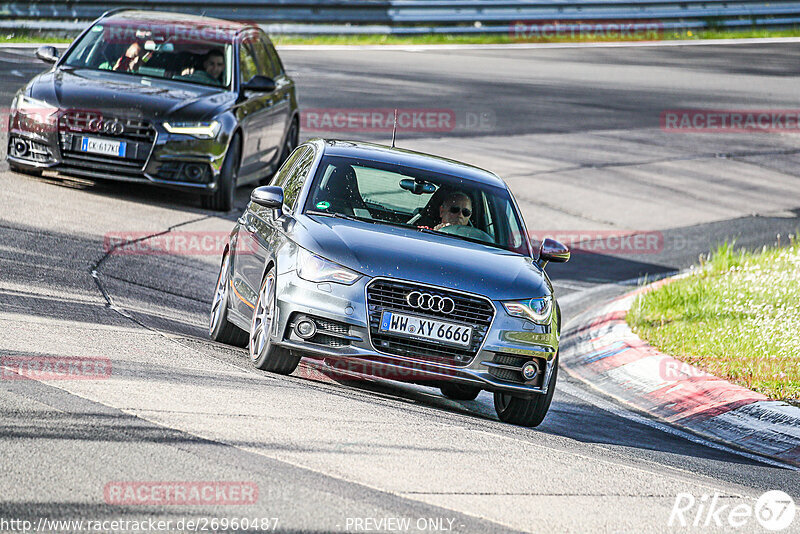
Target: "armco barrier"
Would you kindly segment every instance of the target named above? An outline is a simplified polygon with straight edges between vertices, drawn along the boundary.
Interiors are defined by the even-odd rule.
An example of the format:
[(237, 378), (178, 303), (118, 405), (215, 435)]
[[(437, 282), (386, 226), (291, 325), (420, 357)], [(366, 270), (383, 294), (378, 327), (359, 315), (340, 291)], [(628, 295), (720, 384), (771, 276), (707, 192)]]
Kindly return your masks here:
[(165, 10), (199, 14), (236, 20), (249, 20), (264, 24), (281, 24), (282, 33), (364, 33), (365, 25), (371, 25), (369, 31), (383, 33), (498, 33), (513, 32), (516, 24), (557, 21), (563, 23), (586, 21), (657, 21), (664, 29), (710, 27), (731, 28), (757, 26), (762, 27), (780, 27), (800, 25), (800, 0), (565, 0), (218, 0), (207, 0), (200, 5), (194, 0), (61, 0), (30, 0), (0, 3), (0, 27), (14, 27), (15, 23), (26, 21), (21, 27), (30, 27), (33, 20), (61, 21), (66, 29), (76, 21), (94, 19), (107, 10), (116, 7)]

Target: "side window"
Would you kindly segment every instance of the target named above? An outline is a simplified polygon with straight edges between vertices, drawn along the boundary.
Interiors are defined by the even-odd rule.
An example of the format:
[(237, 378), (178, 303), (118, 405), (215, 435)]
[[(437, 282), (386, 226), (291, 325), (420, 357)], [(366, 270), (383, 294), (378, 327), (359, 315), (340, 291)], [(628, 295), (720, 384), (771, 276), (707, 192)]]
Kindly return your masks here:
[(274, 79), (275, 75), (274, 69), (266, 48), (262, 40), (254, 41), (254, 48), (259, 67), (259, 74), (269, 77)]
[(278, 55), (276, 50), (271, 42), (267, 42), (266, 45), (267, 52), (269, 56), (273, 66), (274, 72), (274, 78), (284, 73), (284, 69), (281, 61)]
[(276, 186), (282, 186), (286, 180), (289, 173), (295, 163), (309, 148), (306, 146), (300, 146), (293, 151), (278, 171), (273, 177), (269, 185)]
[(520, 227), (512, 205), (510, 201), (506, 201), (504, 208), (504, 216), (508, 222), (508, 229), (509, 233), (507, 246), (519, 251), (524, 251), (524, 237), (522, 229)]
[(258, 72), (256, 61), (250, 48), (251, 44), (251, 41), (243, 41), (240, 46), (240, 82), (245, 83), (251, 80)]
[(290, 171), (284, 185), (284, 204), (294, 210), (296, 201), (309, 173), (309, 171), (313, 163), (315, 154), (313, 150), (309, 148), (302, 156), (294, 167)]

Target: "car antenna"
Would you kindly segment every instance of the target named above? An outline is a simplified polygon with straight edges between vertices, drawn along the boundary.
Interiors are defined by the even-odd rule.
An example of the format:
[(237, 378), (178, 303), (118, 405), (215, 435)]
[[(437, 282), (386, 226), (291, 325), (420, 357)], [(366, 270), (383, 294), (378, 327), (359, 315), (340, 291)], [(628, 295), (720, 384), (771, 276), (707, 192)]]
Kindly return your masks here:
[(395, 108), (394, 113), (394, 122), (392, 136), (392, 143), (391, 147), (395, 149), (395, 144), (397, 125), (397, 108)]

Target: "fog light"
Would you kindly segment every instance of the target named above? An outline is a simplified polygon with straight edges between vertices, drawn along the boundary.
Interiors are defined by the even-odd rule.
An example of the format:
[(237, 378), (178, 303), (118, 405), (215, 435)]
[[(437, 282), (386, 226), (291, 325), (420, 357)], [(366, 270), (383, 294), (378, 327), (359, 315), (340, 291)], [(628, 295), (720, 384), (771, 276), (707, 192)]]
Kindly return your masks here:
[(525, 363), (521, 370), (524, 380), (529, 381), (535, 379), (539, 372), (539, 367), (537, 363), (533, 361)]
[(198, 181), (202, 177), (204, 170), (202, 166), (197, 164), (190, 164), (186, 166), (186, 167), (184, 172), (189, 179), (193, 181)]
[(29, 147), (28, 143), (24, 140), (20, 139), (16, 139), (13, 144), (13, 152), (15, 156), (20, 157), (25, 157), (29, 152)]
[(311, 320), (307, 318), (303, 318), (297, 322), (295, 326), (295, 332), (300, 338), (305, 339), (310, 339), (315, 335), (317, 331), (316, 324)]

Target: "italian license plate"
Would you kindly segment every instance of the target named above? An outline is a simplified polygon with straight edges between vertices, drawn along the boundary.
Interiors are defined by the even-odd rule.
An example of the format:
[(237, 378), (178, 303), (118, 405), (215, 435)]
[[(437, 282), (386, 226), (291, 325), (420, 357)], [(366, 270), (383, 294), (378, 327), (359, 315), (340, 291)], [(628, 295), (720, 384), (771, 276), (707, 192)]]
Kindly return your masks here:
[(436, 341), (445, 344), (466, 347), (470, 346), (473, 328), (467, 326), (392, 312), (384, 311), (381, 318), (380, 330), (382, 331), (420, 339)]
[(105, 155), (109, 155), (121, 157), (125, 157), (126, 153), (126, 144), (125, 142), (89, 137), (83, 137), (81, 143), (80, 151), (84, 152)]

